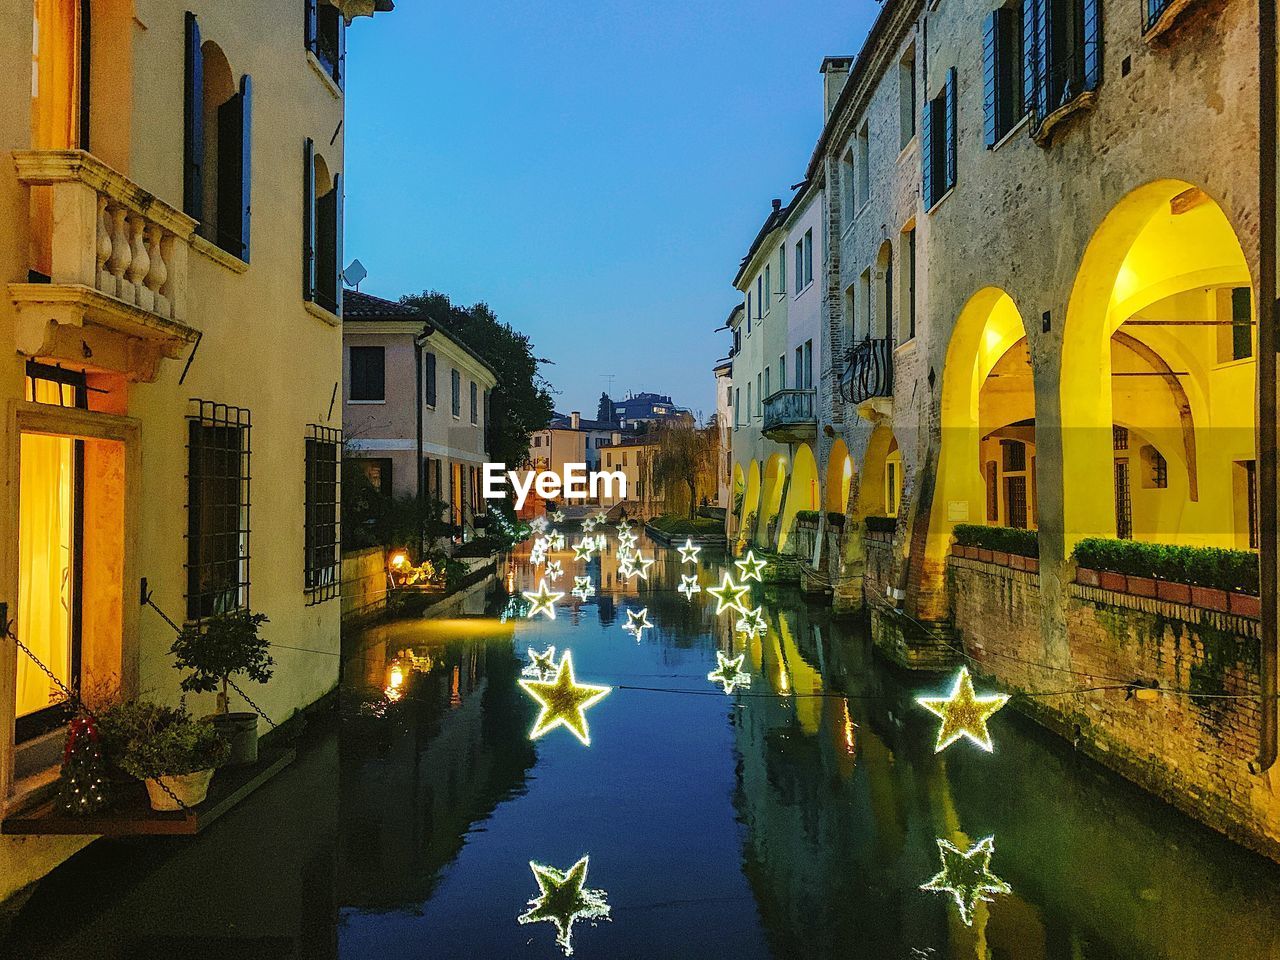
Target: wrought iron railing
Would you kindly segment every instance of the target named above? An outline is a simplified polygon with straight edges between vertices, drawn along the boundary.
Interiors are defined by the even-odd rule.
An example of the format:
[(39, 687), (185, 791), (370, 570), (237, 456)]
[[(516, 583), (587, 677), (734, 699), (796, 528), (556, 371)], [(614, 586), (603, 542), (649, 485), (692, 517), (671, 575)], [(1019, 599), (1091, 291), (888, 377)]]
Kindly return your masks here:
[(1142, 0), (1143, 18), (1142, 28), (1144, 34), (1152, 30), (1159, 21), (1166, 10), (1170, 7), (1172, 0)]
[(847, 401), (854, 404), (859, 404), (870, 398), (892, 396), (893, 386), (893, 341), (889, 338), (873, 339), (869, 338), (855, 344), (846, 356), (846, 364), (841, 376), (841, 393)]
[(763, 406), (763, 430), (767, 432), (774, 429), (816, 423), (815, 408), (816, 391), (812, 389), (783, 389), (775, 392), (765, 399)]

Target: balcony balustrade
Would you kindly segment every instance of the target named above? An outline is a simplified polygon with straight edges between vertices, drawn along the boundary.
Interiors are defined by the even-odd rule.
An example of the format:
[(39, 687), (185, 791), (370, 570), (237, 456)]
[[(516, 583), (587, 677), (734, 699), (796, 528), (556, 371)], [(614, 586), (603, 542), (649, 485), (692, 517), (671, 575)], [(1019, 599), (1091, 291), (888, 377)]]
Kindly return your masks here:
[(187, 322), (187, 259), (196, 221), (162, 201), (84, 150), (15, 151), (18, 180), (30, 188), (33, 248), (40, 275), (47, 272), (47, 282), (10, 283), (9, 294), (19, 312), (18, 349), (28, 356), (51, 359), (70, 367), (111, 369), (135, 380), (154, 380), (159, 357), (178, 357), (199, 334)]
[(811, 389), (784, 389), (775, 392), (765, 399), (763, 405), (763, 432), (765, 436), (778, 442), (794, 443), (814, 440), (817, 432), (815, 409), (816, 390)]
[(893, 393), (893, 342), (890, 338), (872, 339), (868, 338), (854, 345), (847, 355), (845, 368), (841, 375), (841, 391), (846, 400), (856, 406), (874, 398), (891, 398)]

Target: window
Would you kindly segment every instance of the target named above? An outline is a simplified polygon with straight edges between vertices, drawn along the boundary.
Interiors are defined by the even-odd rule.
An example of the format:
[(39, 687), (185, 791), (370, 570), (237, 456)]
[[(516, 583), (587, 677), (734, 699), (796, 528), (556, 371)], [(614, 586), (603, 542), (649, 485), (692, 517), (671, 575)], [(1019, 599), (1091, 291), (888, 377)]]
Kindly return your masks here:
[(606, 467), (612, 467), (613, 462), (612, 453), (606, 453)]
[(195, 621), (248, 606), (249, 578), (249, 500), (250, 411), (204, 400), (193, 400), (188, 422), (187, 620)]
[[(858, 313), (863, 336), (870, 337), (872, 330), (872, 319), (873, 311), (872, 304), (871, 271), (869, 267), (860, 275), (858, 290)], [(857, 334), (857, 325), (855, 325), (855, 338)]]
[(763, 403), (762, 382), (762, 373), (757, 373), (756, 384), (756, 404), (755, 413), (758, 418), (762, 416)]
[(1142, 488), (1147, 489), (1166, 489), (1168, 485), (1168, 467), (1166, 459), (1153, 445), (1145, 444), (1139, 450), (1141, 463), (1143, 468), (1142, 477)]
[(1098, 89), (1101, 79), (1101, 9), (1099, 0), (1022, 0), (1022, 43), (1024, 51), (1024, 97), (1027, 107), (1035, 112), (1038, 123), (1087, 91)]
[(757, 276), (756, 283), (756, 302), (757, 318), (762, 318), (765, 311), (763, 291), (763, 276)]
[(740, 408), (741, 406), (741, 392), (740, 388), (734, 388), (734, 397), (733, 401), (734, 415), (734, 423), (735, 429), (739, 428), (741, 424)]
[(470, 422), (474, 425), (478, 424), (478, 395), (476, 382), (470, 382)]
[(813, 230), (807, 230), (803, 240), (803, 255), (804, 281), (806, 285), (813, 281)]
[(906, 267), (902, 274), (905, 287), (906, 315), (906, 327), (904, 341), (912, 339), (916, 336), (916, 259), (917, 255), (916, 232), (914, 226), (905, 232), (904, 239)]
[(434, 408), (437, 403), (437, 359), (435, 354), (427, 351), (424, 358), (424, 379), (425, 401), (427, 406)]
[(804, 389), (813, 389), (813, 383), (812, 349), (813, 343), (812, 338), (804, 343), (803, 351)]
[(747, 411), (748, 423), (753, 414), (754, 410), (752, 402), (752, 385), (750, 381), (747, 382)]
[(339, 473), (338, 469), (341, 431), (317, 425), (309, 425), (305, 445), (304, 583), (310, 605), (337, 597), (339, 592)]
[(787, 381), (786, 368), (786, 357), (784, 353), (778, 359), (779, 380), (778, 385), (778, 390), (785, 390)]
[(991, 149), (1008, 134), (1024, 115), (1022, 36), (1021, 8), (1013, 6), (1005, 6), (989, 12), (984, 24), (983, 50), (984, 106), (984, 135), (986, 146)]
[(779, 246), (778, 255), (778, 293), (781, 295), (786, 293), (787, 274), (786, 255), (786, 246), (785, 243)]
[(343, 205), (343, 179), (341, 174), (331, 174), (323, 157), (315, 151), (314, 142), (309, 137), (304, 143), (303, 276), (303, 294), (305, 299), (336, 315), (341, 315), (341, 280)]
[(752, 296), (750, 292), (747, 293), (746, 308), (746, 331), (749, 336), (751, 331), (752, 315)]
[(794, 364), (795, 370), (795, 385), (797, 389), (806, 389), (804, 378), (804, 346), (800, 345), (795, 348)]
[(841, 163), (841, 177), (842, 207), (844, 222), (843, 227), (847, 230), (854, 218), (858, 208), (856, 182), (857, 176), (854, 146), (846, 150)]
[(1243, 518), (1238, 517), (1237, 524), (1242, 519), (1247, 538), (1244, 545), (1253, 550), (1259, 549), (1259, 532), (1257, 466), (1257, 460), (1235, 461), (1233, 489), (1235, 504), (1243, 506)]
[(855, 181), (857, 210), (859, 210), (868, 203), (870, 198), (869, 193), (870, 184), (869, 171), (869, 136), (867, 123), (864, 122), (856, 138), (856, 177)]
[(358, 402), (385, 401), (385, 348), (381, 346), (350, 346), (349, 351), (349, 400)]
[(915, 55), (913, 46), (907, 52), (898, 67), (900, 110), (900, 150), (905, 148), (913, 137), (915, 132), (916, 110)]
[(451, 370), (451, 412), (454, 417), (461, 417), (461, 381), (460, 372), (456, 369)]
[(948, 71), (943, 90), (925, 105), (923, 115), (922, 148), (922, 166), (924, 181), (924, 207), (930, 210), (957, 182), (956, 158), (957, 148), (957, 109), (956, 70), (953, 66)]
[(891, 338), (893, 333), (893, 303), (894, 299), (893, 276), (893, 258), (891, 245), (886, 241), (884, 245), (883, 284), (882, 288), (883, 306), (883, 316), (882, 333), (886, 339)]
[(805, 288), (804, 274), (804, 239), (795, 242), (795, 291), (797, 295)]
[(1217, 290), (1219, 318), (1228, 317), (1230, 321), (1219, 326), (1219, 362), (1228, 362), (1253, 357), (1253, 337), (1252, 292), (1249, 286)]
[(772, 300), (772, 282), (771, 265), (766, 265), (764, 273), (764, 286), (763, 309), (766, 314), (771, 312)]
[(621, 466), (626, 467), (628, 458), (627, 454), (624, 450), (621, 455)]
[(237, 84), (227, 58), (215, 42), (202, 40), (198, 17), (187, 11), (185, 25), (184, 88), (184, 156), (183, 211), (198, 221), (197, 231), (202, 237), (247, 263), (249, 258), (250, 189), (251, 173), (252, 79), (245, 73)]
[(315, 56), (327, 74), (342, 88), (344, 83), (345, 49), (345, 23), (337, 6), (324, 0), (304, 0), (304, 26), (306, 46)]
[(767, 366), (763, 372), (764, 384), (762, 394), (762, 399), (771, 396), (771, 372)]

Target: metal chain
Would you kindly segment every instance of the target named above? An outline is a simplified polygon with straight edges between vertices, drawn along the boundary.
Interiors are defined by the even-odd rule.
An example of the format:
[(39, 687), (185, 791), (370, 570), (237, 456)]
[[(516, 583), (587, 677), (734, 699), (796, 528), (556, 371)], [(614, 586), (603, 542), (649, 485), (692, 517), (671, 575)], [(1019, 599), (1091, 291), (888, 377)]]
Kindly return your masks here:
[(229, 678), (227, 678), (227, 683), (251, 708), (269, 724), (272, 729), (276, 729), (277, 725), (253, 700), (249, 698), (239, 686)]

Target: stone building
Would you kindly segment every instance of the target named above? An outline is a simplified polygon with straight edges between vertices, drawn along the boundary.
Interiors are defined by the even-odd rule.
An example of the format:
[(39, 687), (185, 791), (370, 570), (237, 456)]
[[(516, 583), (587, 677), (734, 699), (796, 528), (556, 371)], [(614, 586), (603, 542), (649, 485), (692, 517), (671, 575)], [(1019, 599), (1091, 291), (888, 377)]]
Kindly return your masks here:
[[(993, 681), (1021, 693), (1053, 688), (1076, 674), (1123, 676), (1175, 692), (1151, 700), (1105, 690), (1028, 703), (1041, 720), (1168, 800), (1274, 856), (1280, 848), (1280, 803), (1274, 802), (1270, 772), (1254, 776), (1248, 765), (1270, 732), (1259, 721), (1259, 601), (1247, 570), (1258, 543), (1254, 291), (1259, 271), (1257, 10), (1244, 3), (1025, 0), (998, 6), (988, 0), (887, 0), (858, 56), (823, 62), (825, 123), (795, 204), (811, 189), (825, 196), (821, 365), (816, 376), (814, 460), (838, 519), (796, 535), (779, 524), (756, 542), (797, 558), (807, 586), (831, 591), (837, 608), (868, 607), (877, 644), (905, 665), (938, 668), (970, 656)], [(1093, 571), (1074, 550), (1083, 542), (1134, 557), (1130, 541), (1234, 551), (1199, 555), (1198, 570), (1180, 576)], [(745, 496), (733, 522), (785, 510), (751, 479), (784, 456), (759, 428), (733, 438)], [(774, 355), (735, 341), (735, 391)], [(795, 447), (773, 490), (808, 474)], [(1243, 570), (1237, 583), (1208, 583), (1206, 569), (1220, 563)], [(1000, 527), (999, 540), (973, 528)]]
[[(243, 5), (194, 0), (182, 6), (145, 0), (25, 0), (0, 6), (0, 59), (11, 66), (0, 97), (0, 138), (11, 150), (0, 170), (0, 270), (7, 284), (0, 303), (0, 393), (6, 398), (0, 432), (8, 466), (0, 527), (0, 594), (20, 640), (50, 671), (7, 642), (0, 657), (0, 812), (7, 819), (38, 805), (55, 783), (69, 711), (62, 686), (177, 702), (182, 692), (169, 652), (175, 633), (141, 594), (179, 623), (245, 607), (269, 615), (275, 677), (252, 694), (266, 715), (281, 722), (337, 685), (339, 641), (337, 483), (340, 431), (343, 138), (346, 11), (325, 1)], [(0, 842), (0, 898), (42, 875), (92, 837), (4, 836)], [(187, 695), (197, 716), (212, 709), (212, 696)], [(391, 3), (356, 3), (367, 14)]]

